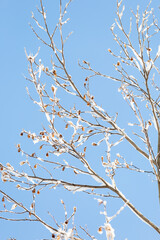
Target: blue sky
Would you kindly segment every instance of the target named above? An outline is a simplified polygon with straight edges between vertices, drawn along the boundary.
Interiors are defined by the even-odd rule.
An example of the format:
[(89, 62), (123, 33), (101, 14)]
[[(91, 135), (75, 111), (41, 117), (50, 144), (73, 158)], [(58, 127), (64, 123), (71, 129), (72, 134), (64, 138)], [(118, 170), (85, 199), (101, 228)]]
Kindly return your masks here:
[[(42, 124), (47, 124), (45, 118), (39, 111), (38, 107), (33, 104), (27, 95), (25, 87), (27, 86), (32, 89), (29, 83), (24, 79), (24, 75), (27, 75), (27, 63), (24, 51), (24, 46), (28, 53), (36, 53), (39, 46), (41, 45), (40, 56), (47, 65), (50, 61), (50, 53), (35, 37), (28, 24), (34, 22), (31, 18), (31, 11), (36, 12), (36, 7), (40, 2), (36, 0), (18, 1), (1, 0), (1, 7), (0, 21), (1, 31), (1, 56), (0, 60), (1, 70), (1, 82), (0, 93), (1, 111), (0, 126), (1, 138), (0, 145), (1, 153), (0, 162), (5, 163), (10, 162), (15, 168), (19, 168), (19, 163), (22, 157), (17, 153), (16, 144), (21, 142), (25, 149), (34, 151), (34, 146), (25, 139), (22, 139), (19, 134), (23, 128), (29, 130), (36, 132), (41, 130)], [(110, 48), (116, 50), (117, 46), (114, 42), (109, 29), (115, 19), (116, 1), (74, 0), (67, 12), (70, 19), (65, 31), (67, 32), (74, 31), (66, 45), (66, 54), (68, 67), (77, 84), (84, 79), (85, 74), (81, 72), (78, 66), (78, 60), (85, 60), (90, 62), (96, 70), (108, 74), (113, 74), (114, 69), (113, 67), (114, 59), (108, 54), (107, 49)], [(77, 206), (76, 224), (83, 226), (88, 225), (89, 232), (99, 239), (106, 239), (105, 235), (97, 235), (97, 229), (103, 222), (103, 217), (98, 213), (104, 209), (91, 197), (82, 193), (78, 193), (72, 194), (59, 188), (55, 191), (44, 190), (37, 199), (40, 216), (51, 223), (47, 214), (48, 209), (52, 212), (56, 219), (61, 222), (64, 216), (64, 212), (59, 199), (63, 199), (66, 204), (69, 213), (71, 213), (74, 206)], [(135, 178), (125, 173), (120, 175), (119, 180), (120, 188), (131, 202), (151, 220), (159, 225), (159, 219), (160, 213), (158, 199), (157, 185), (152, 176), (135, 174)], [(112, 115), (119, 111), (120, 124), (122, 128), (128, 128), (126, 123), (132, 119), (127, 106), (120, 95), (117, 90), (119, 84), (103, 79), (95, 79), (92, 84), (92, 90), (96, 95), (97, 103), (102, 105)], [(127, 207), (116, 219), (112, 221), (112, 225), (115, 229), (116, 239), (140, 240), (159, 239), (159, 235), (148, 226), (137, 218)], [(18, 240), (39, 240), (45, 238), (50, 238), (50, 234), (44, 227), (39, 224), (33, 223), (16, 223), (4, 221), (0, 221), (0, 239), (6, 240), (10, 237), (14, 237)], [(14, 185), (0, 182), (0, 188), (16, 198), (20, 203), (25, 198), (27, 204), (29, 204), (30, 194), (16, 190)], [(143, 158), (139, 159), (139, 155), (125, 143), (122, 149), (118, 148), (125, 156), (128, 161), (134, 161), (148, 170), (149, 166)], [(43, 2), (48, 10), (48, 20), (51, 27), (55, 25), (58, 18), (58, 0), (48, 0)], [(140, 0), (133, 1), (124, 1), (126, 8), (124, 17), (126, 24), (129, 18), (129, 9), (136, 9), (136, 5), (140, 4), (140, 12), (144, 7), (144, 1)], [(119, 201), (107, 199), (108, 215), (113, 215), (123, 203)], [(90, 158), (96, 158), (98, 155), (94, 150), (90, 152)], [(158, 6), (156, 0), (152, 5), (156, 10)], [(70, 104), (70, 98), (63, 99)], [(96, 161), (91, 164), (96, 168)], [(157, 45), (157, 39), (154, 44)]]

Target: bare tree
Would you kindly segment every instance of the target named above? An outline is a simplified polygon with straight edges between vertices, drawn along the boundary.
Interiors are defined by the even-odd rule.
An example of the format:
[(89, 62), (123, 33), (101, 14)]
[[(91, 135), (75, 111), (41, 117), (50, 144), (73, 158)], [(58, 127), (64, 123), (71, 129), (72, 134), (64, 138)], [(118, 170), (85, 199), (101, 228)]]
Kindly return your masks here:
[[(107, 239), (114, 240), (115, 234), (110, 222), (127, 206), (138, 217), (160, 235), (160, 228), (138, 210), (119, 188), (118, 179), (121, 175), (123, 170), (152, 175), (152, 179), (158, 181), (159, 196), (160, 200), (160, 127), (159, 121), (160, 111), (159, 78), (160, 70), (158, 66), (158, 60), (160, 56), (160, 46), (155, 46), (152, 42), (155, 37), (159, 37), (160, 28), (151, 6), (151, 0), (140, 17), (138, 6), (136, 12), (131, 11), (134, 20), (130, 19), (130, 28), (124, 27), (123, 16), (125, 8), (121, 1), (117, 3), (116, 18), (115, 23), (110, 27), (114, 39), (120, 49), (120, 54), (114, 53), (109, 47), (108, 52), (116, 59), (115, 68), (115, 75), (111, 76), (100, 72), (92, 67), (90, 63), (85, 60), (77, 64), (86, 75), (84, 82), (77, 83), (72, 77), (68, 67), (67, 59), (65, 55), (65, 44), (71, 34), (64, 38), (63, 29), (64, 25), (70, 20), (66, 18), (66, 11), (72, 0), (63, 5), (60, 0), (60, 14), (58, 24), (51, 31), (48, 25), (46, 12), (42, 0), (40, 0), (39, 14), (43, 21), (37, 19), (32, 12), (32, 17), (40, 30), (44, 32), (46, 36), (41, 35), (37, 29), (31, 25), (32, 31), (43, 44), (51, 50), (50, 66), (45, 66), (42, 59), (38, 59), (39, 49), (35, 55), (29, 54), (25, 51), (28, 62), (28, 70), (29, 76), (25, 78), (33, 85), (38, 98), (32, 95), (27, 87), (28, 96), (40, 109), (48, 121), (39, 133), (24, 130), (19, 134), (31, 140), (40, 147), (33, 152), (29, 153), (22, 149), (21, 145), (17, 144), (18, 152), (24, 156), (25, 160), (20, 161), (20, 165), (24, 167), (23, 171), (15, 170), (9, 162), (6, 167), (0, 163), (2, 180), (15, 183), (18, 190), (32, 191), (32, 201), (29, 208), (5, 192), (0, 191), (4, 208), (0, 212), (0, 219), (15, 221), (34, 221), (39, 222), (51, 232), (52, 238), (61, 239), (82, 239), (81, 234), (74, 221), (76, 207), (73, 208), (73, 213), (68, 217), (65, 204), (61, 199), (65, 214), (65, 221), (60, 225), (49, 212), (55, 223), (55, 227), (48, 223), (39, 216), (36, 210), (36, 198), (45, 188), (54, 189), (59, 186), (64, 187), (64, 191), (81, 192), (97, 198), (99, 204), (103, 204), (105, 220), (104, 225), (97, 228), (99, 235), (105, 230)], [(133, 122), (127, 124), (134, 129), (127, 133), (124, 128), (119, 127), (117, 112), (113, 118), (109, 112), (98, 105), (90, 89), (93, 77), (100, 77), (119, 82), (118, 90), (128, 105), (131, 113), (133, 113)], [(126, 143), (133, 148), (137, 154), (145, 159), (147, 167), (150, 162), (150, 169), (141, 169), (136, 163), (127, 161), (125, 157), (116, 150), (118, 144), (122, 145)], [(122, 207), (111, 217), (107, 217), (106, 198), (112, 198), (123, 201)], [(92, 167), (92, 159), (86, 151), (91, 148), (95, 148), (100, 154), (97, 166), (101, 166), (101, 173)], [(96, 239), (83, 225), (81, 228), (88, 238)], [(64, 98), (71, 94), (71, 102), (67, 105)], [(132, 41), (132, 32), (137, 38), (137, 42)], [(11, 204), (11, 209), (5, 205), (7, 201)], [(77, 178), (70, 178), (71, 171)], [(103, 155), (100, 148), (103, 144)], [(89, 180), (82, 181), (83, 177)], [(61, 176), (55, 173), (61, 172)]]

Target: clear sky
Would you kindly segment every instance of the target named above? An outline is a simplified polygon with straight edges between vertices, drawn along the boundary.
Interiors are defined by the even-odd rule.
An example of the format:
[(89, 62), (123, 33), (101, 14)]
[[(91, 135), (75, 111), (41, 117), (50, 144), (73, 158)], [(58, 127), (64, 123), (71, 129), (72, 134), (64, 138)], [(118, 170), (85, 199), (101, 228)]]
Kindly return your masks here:
[[(31, 11), (36, 12), (36, 8), (39, 4), (38, 0), (17, 1), (5, 0), (1, 0), (1, 6), (0, 23), (1, 29), (0, 46), (1, 52), (0, 63), (1, 69), (0, 92), (1, 113), (0, 122), (0, 131), (1, 135), (0, 146), (1, 153), (0, 162), (5, 163), (9, 162), (14, 166), (18, 168), (21, 157), (17, 152), (16, 143), (22, 143), (25, 149), (34, 151), (33, 145), (19, 136), (22, 129), (30, 130), (34, 132), (41, 130), (42, 124), (47, 124), (46, 120), (39, 111), (38, 107), (33, 104), (27, 95), (25, 87), (27, 86), (32, 89), (29, 83), (25, 80), (24, 75), (27, 75), (27, 63), (24, 48), (26, 48), (28, 53), (36, 53), (39, 46), (41, 45), (40, 56), (46, 64), (50, 62), (50, 57), (49, 52), (36, 38), (30, 28), (28, 23), (33, 23), (31, 16)], [(97, 70), (107, 74), (113, 74), (114, 69), (113, 66), (114, 60), (107, 51), (108, 48), (114, 49), (118, 46), (114, 42), (111, 33), (109, 29), (114, 21), (116, 8), (116, 0), (109, 1), (103, 0), (99, 1), (93, 0), (74, 0), (68, 11), (68, 17), (70, 17), (70, 21), (66, 28), (66, 32), (73, 31), (73, 33), (68, 41), (66, 48), (67, 63), (71, 73), (77, 83), (84, 78), (78, 66), (78, 60), (85, 60), (90, 62)], [(57, 220), (61, 222), (64, 216), (60, 200), (61, 198), (65, 202), (69, 213), (71, 213), (74, 206), (77, 206), (76, 224), (83, 226), (88, 225), (89, 232), (98, 239), (106, 239), (106, 236), (97, 234), (98, 227), (103, 223), (103, 216), (98, 213), (104, 210), (93, 198), (83, 193), (77, 193), (73, 194), (64, 190), (59, 187), (56, 191), (51, 190), (49, 196), (47, 190), (43, 191), (38, 198), (39, 205), (38, 209), (41, 217), (48, 220), (47, 210), (51, 211)], [(136, 177), (132, 179), (126, 174), (120, 176), (120, 188), (131, 202), (151, 220), (160, 226), (160, 207), (158, 201), (157, 185), (152, 176), (135, 174)], [(120, 94), (117, 90), (118, 84), (113, 82), (101, 79), (95, 79), (91, 88), (96, 95), (97, 102), (100, 104), (112, 115), (119, 111), (120, 124), (122, 128), (128, 128), (126, 123), (132, 119), (127, 107)], [(117, 218), (112, 221), (112, 226), (115, 228), (116, 240), (142, 240), (159, 239), (158, 234), (134, 215), (127, 207)], [(0, 220), (0, 240), (6, 240), (12, 236), (18, 240), (39, 240), (45, 238), (50, 238), (50, 234), (44, 227), (39, 224), (33, 223), (18, 223), (3, 221)], [(58, 18), (58, 0), (48, 0), (43, 2), (48, 10), (48, 19), (50, 26), (55, 25)], [(15, 197), (20, 203), (25, 197), (26, 201), (31, 197), (29, 193), (20, 192), (16, 190), (14, 185), (0, 182), (0, 188), (10, 195)], [(124, 0), (126, 16), (124, 16), (126, 24), (129, 20), (130, 13), (130, 9), (136, 9), (136, 5), (140, 4), (140, 13), (144, 6), (144, 2), (149, 2), (141, 0), (130, 1)], [(123, 204), (121, 201), (107, 199), (108, 215), (113, 215)], [(126, 144), (122, 149), (122, 153), (126, 153), (125, 157), (128, 161), (132, 161), (139, 156)], [(142, 158), (136, 160), (137, 165), (149, 170), (149, 164), (144, 166), (145, 160)], [(158, 9), (157, 1), (153, 0), (152, 7)], [(94, 152), (90, 154), (90, 158), (95, 158)], [(96, 169), (96, 162), (92, 164)]]

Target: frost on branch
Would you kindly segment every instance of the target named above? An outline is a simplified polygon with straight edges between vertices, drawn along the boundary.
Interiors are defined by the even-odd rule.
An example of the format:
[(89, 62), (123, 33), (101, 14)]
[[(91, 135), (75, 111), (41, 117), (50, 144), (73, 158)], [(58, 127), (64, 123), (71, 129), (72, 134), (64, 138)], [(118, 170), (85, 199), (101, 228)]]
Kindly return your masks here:
[(100, 214), (104, 215), (105, 219), (104, 225), (99, 227), (98, 232), (100, 234), (104, 233), (102, 232), (105, 231), (107, 240), (114, 240), (115, 238), (115, 231), (111, 225), (110, 221), (111, 222), (116, 216), (117, 218), (117, 215), (119, 215), (126, 205), (126, 204), (118, 210), (116, 214), (111, 217), (108, 217), (107, 208), (107, 202), (102, 200), (103, 199), (95, 199), (98, 201), (99, 205), (103, 204), (104, 210), (103, 212), (100, 212)]
[[(104, 224), (97, 229), (99, 234), (105, 232), (107, 240), (115, 240), (115, 231), (111, 222), (115, 217), (118, 221), (118, 215), (126, 206), (144, 222), (160, 233), (160, 229), (150, 220), (143, 215), (125, 196), (119, 189), (125, 190), (120, 176), (132, 176), (140, 173), (145, 177), (150, 175), (154, 183), (157, 179), (160, 191), (160, 128), (159, 124), (160, 114), (159, 76), (160, 72), (158, 60), (160, 53), (160, 46), (151, 46), (151, 38), (156, 37), (160, 29), (149, 3), (144, 12), (140, 15), (140, 8), (131, 12), (132, 17), (128, 25), (124, 24), (126, 11), (122, 1), (117, 1), (117, 7), (115, 23), (110, 28), (115, 42), (118, 46), (118, 54), (107, 46), (109, 55), (115, 59), (113, 77), (94, 69), (88, 61), (84, 60), (78, 62), (82, 75), (75, 75), (70, 67), (70, 63), (65, 53), (65, 45), (70, 33), (66, 34), (64, 28), (68, 21), (67, 10), (71, 0), (63, 7), (63, 1), (59, 0), (59, 16), (58, 21), (53, 29), (49, 27), (47, 13), (41, 0), (38, 8), (39, 20), (32, 13), (32, 18), (38, 30), (31, 25), (32, 31), (44, 46), (51, 50), (52, 56), (47, 56), (48, 63), (38, 56), (42, 53), (39, 48), (36, 54), (29, 54), (25, 51), (28, 64), (28, 75), (26, 79), (29, 85), (26, 89), (30, 100), (35, 104), (44, 117), (43, 124), (39, 123), (39, 119), (36, 120), (38, 130), (23, 130), (20, 134), (26, 141), (33, 142), (33, 149), (26, 150), (24, 144), (17, 144), (17, 151), (20, 155), (18, 169), (8, 162), (7, 164), (0, 163), (1, 178), (3, 183), (12, 183), (18, 192), (25, 191), (25, 193), (31, 192), (29, 203), (24, 202), (20, 203), (1, 190), (3, 210), (0, 211), (0, 218), (7, 220), (15, 220), (15, 219), (3, 216), (7, 213), (16, 216), (16, 221), (38, 221), (48, 230), (52, 237), (58, 240), (83, 239), (74, 223), (75, 207), (71, 216), (67, 215), (66, 207), (63, 201), (65, 220), (59, 224), (49, 212), (49, 216), (54, 220), (50, 225), (38, 215), (37, 201), (43, 191), (47, 194), (45, 206), (47, 206), (48, 195), (49, 191), (51, 195), (56, 192), (57, 188), (74, 193), (78, 196), (82, 194), (92, 197), (99, 197), (98, 202), (103, 205), (104, 209), (101, 213), (105, 218)], [(127, 112), (123, 112), (110, 114), (109, 110), (105, 108), (105, 101), (99, 104), (93, 82), (100, 78), (116, 81), (119, 94), (127, 106)], [(106, 198), (111, 198), (117, 201), (122, 200), (125, 205), (113, 216), (109, 218), (106, 208)], [(91, 239), (96, 239), (85, 227), (79, 227)], [(131, 189), (135, 179), (131, 181), (126, 178)], [(146, 164), (142, 170), (141, 157)], [(132, 120), (128, 124), (128, 117), (132, 116)], [(131, 154), (127, 154), (128, 148)], [(148, 169), (148, 161), (151, 167)], [(33, 86), (34, 92), (30, 90)], [(109, 99), (111, 104), (113, 99)], [(20, 219), (23, 214), (24, 218)]]

